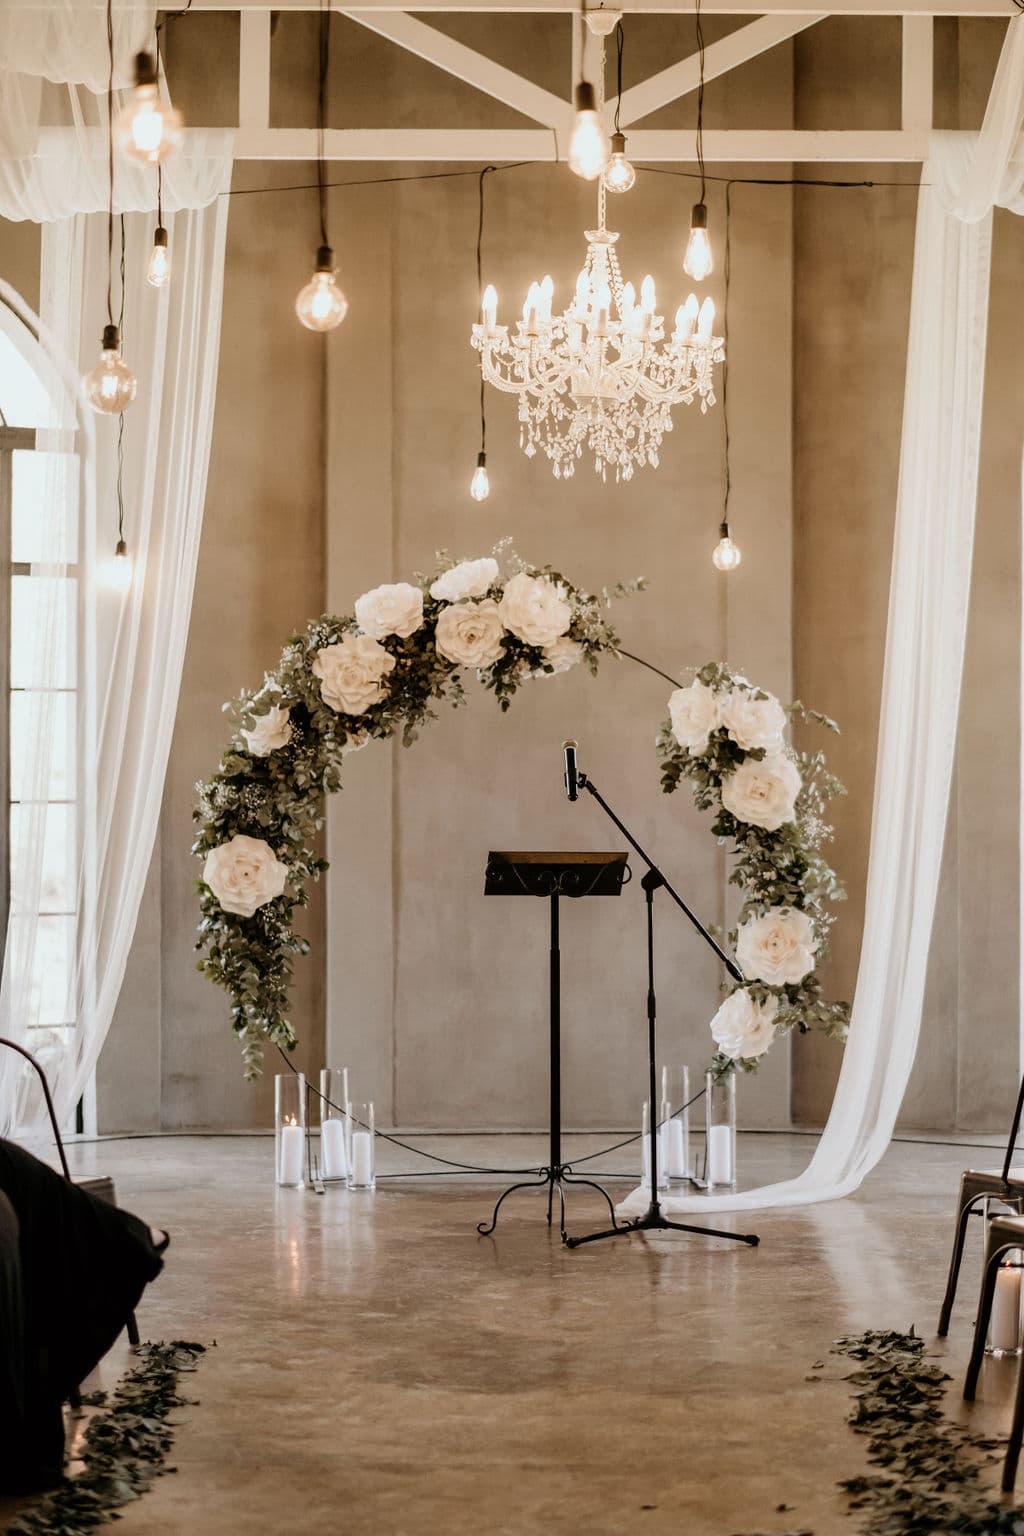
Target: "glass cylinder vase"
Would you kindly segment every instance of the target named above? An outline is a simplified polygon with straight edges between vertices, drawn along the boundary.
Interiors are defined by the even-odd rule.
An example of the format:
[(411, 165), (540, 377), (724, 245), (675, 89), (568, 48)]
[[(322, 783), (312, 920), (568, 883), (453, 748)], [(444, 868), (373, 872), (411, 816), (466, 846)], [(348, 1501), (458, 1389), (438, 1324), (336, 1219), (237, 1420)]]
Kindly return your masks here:
[(347, 1143), (348, 1172), (347, 1183), (350, 1190), (375, 1190), (375, 1147), (374, 1104), (370, 1103), (349, 1103), (346, 1121), (348, 1130)]
[[(645, 1099), (642, 1110), (641, 1159), (641, 1181), (644, 1188), (651, 1190), (651, 1169), (650, 1104)], [(659, 1191), (668, 1189), (668, 1177), (665, 1159), (663, 1153), (664, 1141), (659, 1121), (657, 1137), (657, 1187)]]
[(283, 1187), (302, 1188), (304, 1184), (306, 1129), (306, 1081), (303, 1073), (288, 1073), (275, 1076), (275, 1157), (276, 1183)]
[(320, 1174), (324, 1182), (347, 1181), (348, 1165), (346, 1123), (346, 1107), (349, 1101), (348, 1070), (326, 1067), (320, 1072)]
[(1016, 1357), (1022, 1355), (1022, 1290), (1024, 1286), (1024, 1250), (1011, 1250), (1002, 1261), (997, 1272), (985, 1352), (996, 1357)]
[(690, 1179), (692, 1170), (689, 1139), (689, 1074), (687, 1065), (672, 1067), (666, 1065), (662, 1067), (661, 1106), (660, 1110), (662, 1145), (660, 1154), (670, 1182), (682, 1182)]
[(736, 1079), (734, 1070), (721, 1075), (710, 1069), (706, 1075), (706, 1162), (705, 1175), (708, 1188), (731, 1187), (736, 1184)]

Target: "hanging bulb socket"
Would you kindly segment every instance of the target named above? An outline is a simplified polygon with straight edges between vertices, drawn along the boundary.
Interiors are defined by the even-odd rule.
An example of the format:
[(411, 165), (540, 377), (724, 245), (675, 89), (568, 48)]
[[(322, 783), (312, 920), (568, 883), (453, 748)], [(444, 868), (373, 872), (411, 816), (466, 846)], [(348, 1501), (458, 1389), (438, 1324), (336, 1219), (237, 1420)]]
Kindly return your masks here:
[(120, 414), (135, 398), (137, 383), (135, 376), (122, 360), (120, 352), (120, 336), (118, 326), (109, 322), (103, 329), (100, 360), (84, 377), (83, 382), (87, 399), (92, 409), (101, 414)]
[(575, 117), (569, 146), (568, 161), (571, 170), (583, 179), (590, 181), (596, 180), (608, 166), (611, 152), (607, 135), (597, 109), (595, 90), (591, 83), (583, 81), (576, 86), (574, 95)]
[(146, 275), (149, 285), (158, 288), (163, 287), (170, 278), (169, 238), (167, 229), (160, 224), (155, 231), (154, 240)]
[(614, 131), (611, 140), (611, 159), (603, 174), (603, 183), (606, 190), (613, 193), (626, 193), (636, 184), (636, 170), (625, 155), (626, 135), (620, 131)]
[(482, 449), (477, 455), (477, 466), (472, 478), (470, 488), (470, 493), (474, 501), (481, 502), (488, 498), (490, 492), (489, 479), (486, 468), (486, 453)]
[(295, 302), (295, 311), (302, 324), (308, 329), (321, 332), (333, 330), (344, 320), (348, 307), (348, 301), (336, 282), (333, 251), (328, 245), (321, 245), (317, 251), (315, 270), (311, 279), (301, 290)]
[(134, 87), (152, 86), (158, 84), (158, 75), (155, 57), (147, 51), (141, 51), (135, 56), (134, 65)]
[(683, 265), (684, 271), (696, 281), (703, 281), (713, 270), (713, 260), (708, 231), (708, 212), (706, 204), (700, 202), (692, 206), (690, 232)]
[(122, 538), (118, 540), (115, 551), (115, 558), (124, 559), (128, 559), (128, 551), (126, 541)]
[(712, 559), (716, 568), (724, 573), (735, 569), (740, 565), (742, 558), (742, 553), (740, 549), (731, 538), (729, 525), (727, 521), (723, 521), (720, 526), (720, 540), (712, 554)]

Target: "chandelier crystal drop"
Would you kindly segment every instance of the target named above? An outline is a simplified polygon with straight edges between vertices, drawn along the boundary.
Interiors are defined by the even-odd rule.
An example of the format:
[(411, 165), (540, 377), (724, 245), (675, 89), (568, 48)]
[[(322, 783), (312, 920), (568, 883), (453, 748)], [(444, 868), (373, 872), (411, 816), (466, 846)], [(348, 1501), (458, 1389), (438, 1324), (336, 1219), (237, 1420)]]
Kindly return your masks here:
[(618, 480), (630, 481), (638, 467), (657, 466), (663, 434), (672, 429), (672, 407), (699, 400), (702, 413), (715, 403), (714, 367), (725, 359), (723, 339), (713, 334), (714, 306), (709, 297), (701, 305), (694, 293), (678, 308), (671, 334), (657, 309), (654, 283), (649, 274), (642, 282), (638, 301), (634, 285), (622, 282), (615, 246), (619, 234), (606, 228), (604, 185), (599, 187), (599, 228), (585, 232), (588, 243), (586, 262), (577, 279), (573, 300), (562, 313), (553, 313), (553, 281), (532, 282), (516, 329), (497, 324), (497, 294), (490, 283), (483, 295), (481, 322), (472, 327), (472, 345), (480, 354), (482, 379), (502, 392), (517, 395), (521, 448), (532, 458), (540, 448), (552, 462), (555, 478), (571, 478), (586, 448), (593, 456), (595, 469), (605, 480), (610, 469)]

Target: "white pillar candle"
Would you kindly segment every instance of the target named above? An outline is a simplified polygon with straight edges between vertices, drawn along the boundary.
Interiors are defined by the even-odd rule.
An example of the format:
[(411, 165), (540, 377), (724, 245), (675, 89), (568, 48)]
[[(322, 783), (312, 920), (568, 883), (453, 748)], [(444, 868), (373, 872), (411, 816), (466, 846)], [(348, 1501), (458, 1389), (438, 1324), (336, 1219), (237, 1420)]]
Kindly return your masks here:
[(1018, 1349), (1020, 1340), (1021, 1270), (1015, 1266), (1003, 1265), (998, 1269), (990, 1325), (991, 1348), (1004, 1352), (1013, 1352)]
[(279, 1152), (280, 1162), (278, 1182), (283, 1185), (299, 1185), (303, 1179), (304, 1147), (304, 1129), (293, 1121), (281, 1127)]
[(338, 1179), (345, 1178), (348, 1170), (345, 1147), (344, 1124), (340, 1119), (328, 1119), (321, 1124), (321, 1149), (323, 1177), (327, 1179)]
[(710, 1184), (730, 1184), (734, 1181), (733, 1154), (733, 1135), (731, 1127), (727, 1125), (713, 1125), (707, 1129), (707, 1177)]
[(352, 1181), (355, 1186), (368, 1186), (372, 1181), (373, 1160), (372, 1137), (368, 1131), (357, 1130), (352, 1133)]
[(664, 1129), (667, 1133), (667, 1143), (666, 1166), (670, 1177), (680, 1179), (686, 1178), (688, 1173), (683, 1124), (680, 1119), (674, 1118), (668, 1121)]

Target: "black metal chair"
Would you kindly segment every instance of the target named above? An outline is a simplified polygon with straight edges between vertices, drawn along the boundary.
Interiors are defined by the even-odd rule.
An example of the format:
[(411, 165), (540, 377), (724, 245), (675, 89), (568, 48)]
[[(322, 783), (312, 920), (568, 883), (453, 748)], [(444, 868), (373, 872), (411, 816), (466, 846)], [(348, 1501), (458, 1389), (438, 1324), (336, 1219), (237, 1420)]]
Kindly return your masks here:
[(965, 1170), (961, 1177), (954, 1230), (954, 1239), (945, 1293), (941, 1309), (937, 1332), (941, 1338), (947, 1335), (958, 1282), (968, 1224), (971, 1216), (981, 1214), (981, 1202), (987, 1198), (994, 1198), (1016, 1209), (1018, 1213), (1024, 1212), (1024, 1168), (1013, 1169), (1011, 1165), (1024, 1108), (1024, 1077), (1022, 1077), (1009, 1137), (1006, 1145), (1002, 1166), (999, 1170)]
[[(37, 1075), (44, 1099), (63, 1174), (66, 1179), (108, 1203), (116, 1206), (116, 1192), (113, 1180), (108, 1177), (97, 1177), (74, 1180), (69, 1166), (46, 1073), (37, 1057), (23, 1046), (5, 1037), (0, 1037), (0, 1047), (7, 1047), (21, 1056), (29, 1063)], [(140, 1343), (140, 1337), (134, 1312), (127, 1319), (126, 1327), (129, 1343), (134, 1347)]]
[[(1010, 1251), (1024, 1249), (1024, 1217), (1005, 1214), (990, 1217), (986, 1232), (985, 1257), (978, 1312), (976, 1320), (971, 1354), (965, 1379), (963, 1397), (968, 1401), (974, 1401), (983, 1360), (1000, 1265)], [(1002, 1487), (1005, 1492), (1013, 1491), (1024, 1432), (1024, 1364), (1018, 1361), (1018, 1374), (1013, 1417), (1003, 1472)]]

